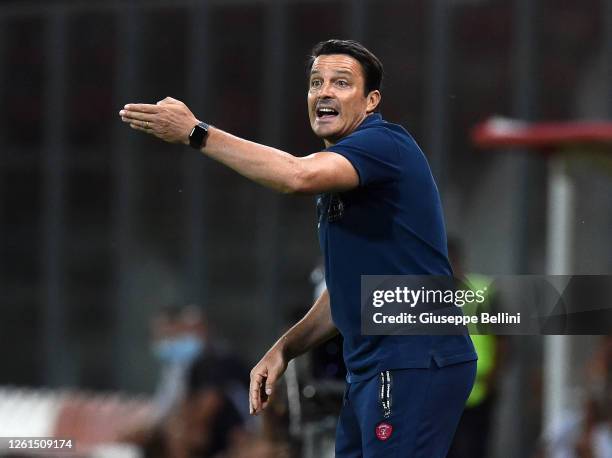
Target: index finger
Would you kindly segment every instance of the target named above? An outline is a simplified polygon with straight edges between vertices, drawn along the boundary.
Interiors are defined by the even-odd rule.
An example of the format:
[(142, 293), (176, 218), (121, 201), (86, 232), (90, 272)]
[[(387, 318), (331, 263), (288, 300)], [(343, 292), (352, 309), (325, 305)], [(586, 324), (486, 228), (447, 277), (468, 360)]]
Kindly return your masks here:
[(124, 107), (126, 110), (131, 111), (147, 113), (151, 113), (154, 114), (159, 112), (159, 108), (157, 105), (151, 104), (145, 104), (139, 103), (137, 104), (126, 104)]

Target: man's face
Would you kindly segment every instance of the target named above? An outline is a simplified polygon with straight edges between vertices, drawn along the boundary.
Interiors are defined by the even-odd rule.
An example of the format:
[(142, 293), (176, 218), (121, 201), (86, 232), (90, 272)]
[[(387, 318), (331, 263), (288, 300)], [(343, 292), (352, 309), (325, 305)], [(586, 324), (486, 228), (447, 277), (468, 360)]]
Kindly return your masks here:
[(326, 146), (336, 143), (340, 139), (354, 131), (368, 114), (374, 110), (380, 99), (379, 91), (373, 91), (365, 96), (365, 80), (361, 64), (351, 56), (340, 54), (317, 56), (313, 64), (310, 75), (308, 97), (308, 105), (310, 124), (314, 133), (325, 141)]

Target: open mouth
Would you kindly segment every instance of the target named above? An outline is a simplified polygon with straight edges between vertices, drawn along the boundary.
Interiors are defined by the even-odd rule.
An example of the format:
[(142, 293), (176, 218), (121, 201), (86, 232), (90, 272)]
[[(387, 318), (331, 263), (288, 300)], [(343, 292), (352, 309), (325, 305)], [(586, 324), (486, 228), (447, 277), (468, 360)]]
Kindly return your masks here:
[(330, 107), (321, 107), (316, 109), (316, 115), (318, 119), (330, 119), (335, 117), (339, 115), (338, 111)]

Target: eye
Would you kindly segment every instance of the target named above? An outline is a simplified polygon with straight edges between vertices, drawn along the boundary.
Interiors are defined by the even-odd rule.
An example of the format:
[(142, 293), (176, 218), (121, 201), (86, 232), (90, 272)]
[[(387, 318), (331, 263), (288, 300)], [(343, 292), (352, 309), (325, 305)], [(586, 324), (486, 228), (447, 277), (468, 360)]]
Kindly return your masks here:
[(321, 86), (321, 80), (317, 79), (313, 79), (312, 81), (311, 79), (310, 86), (312, 88), (317, 88)]
[(336, 84), (340, 87), (348, 87), (349, 85), (349, 83), (345, 80), (338, 80)]

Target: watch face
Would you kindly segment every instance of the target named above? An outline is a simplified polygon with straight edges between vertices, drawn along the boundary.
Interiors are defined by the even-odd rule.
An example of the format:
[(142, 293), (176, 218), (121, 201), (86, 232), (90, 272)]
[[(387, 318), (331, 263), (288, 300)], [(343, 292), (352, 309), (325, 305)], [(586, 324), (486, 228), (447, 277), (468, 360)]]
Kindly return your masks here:
[(207, 125), (203, 123), (200, 123), (193, 128), (189, 138), (190, 147), (191, 146), (198, 149), (201, 148), (205, 137), (207, 134)]

